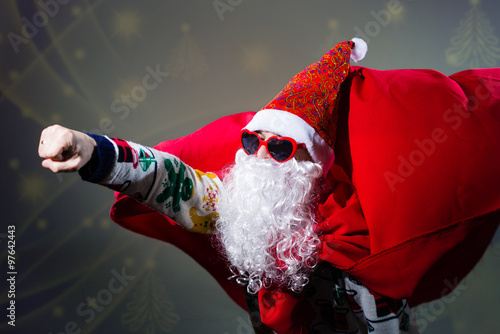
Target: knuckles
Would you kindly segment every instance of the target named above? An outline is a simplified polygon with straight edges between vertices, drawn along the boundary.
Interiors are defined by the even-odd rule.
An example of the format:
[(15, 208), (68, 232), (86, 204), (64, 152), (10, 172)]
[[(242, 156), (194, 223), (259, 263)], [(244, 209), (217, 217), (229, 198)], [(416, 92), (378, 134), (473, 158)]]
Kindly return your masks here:
[[(54, 124), (42, 130), (38, 152), (40, 157), (44, 158), (43, 167), (50, 169), (53, 173), (70, 172), (78, 171), (81, 158), (77, 155), (72, 154), (78, 139), (76, 134), (72, 130), (57, 124)], [(43, 139), (44, 144), (40, 144)]]
[(43, 134), (47, 135), (47, 140), (56, 140), (59, 138), (72, 138), (73, 136), (72, 131), (69, 129), (60, 125), (56, 124), (50, 126), (43, 130)]

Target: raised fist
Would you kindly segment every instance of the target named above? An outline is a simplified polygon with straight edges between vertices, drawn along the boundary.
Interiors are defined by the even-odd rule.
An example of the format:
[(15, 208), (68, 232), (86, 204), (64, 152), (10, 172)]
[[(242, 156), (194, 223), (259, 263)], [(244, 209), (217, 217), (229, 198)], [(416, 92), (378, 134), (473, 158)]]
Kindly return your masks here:
[(59, 125), (53, 125), (44, 129), (41, 134), (38, 151), (40, 157), (44, 159), (42, 162), (42, 166), (56, 173), (63, 172), (73, 172), (77, 171), (87, 163), (91, 158), (93, 151), (96, 146), (95, 140), (91, 137), (84, 133), (66, 128)]

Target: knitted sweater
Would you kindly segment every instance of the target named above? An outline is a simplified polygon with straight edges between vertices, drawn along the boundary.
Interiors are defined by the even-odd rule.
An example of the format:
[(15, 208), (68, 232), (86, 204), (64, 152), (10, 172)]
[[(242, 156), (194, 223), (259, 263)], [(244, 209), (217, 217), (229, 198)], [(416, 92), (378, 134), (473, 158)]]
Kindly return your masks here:
[(174, 155), (132, 142), (114, 138), (88, 134), (96, 140), (97, 147), (90, 162), (79, 171), (82, 179), (103, 185), (131, 197), (140, 202), (145, 204), (171, 218), (186, 229), (193, 232), (206, 233), (212, 233), (215, 229), (215, 222), (218, 217), (216, 209), (222, 184), (221, 180), (214, 173), (204, 173), (187, 165)]

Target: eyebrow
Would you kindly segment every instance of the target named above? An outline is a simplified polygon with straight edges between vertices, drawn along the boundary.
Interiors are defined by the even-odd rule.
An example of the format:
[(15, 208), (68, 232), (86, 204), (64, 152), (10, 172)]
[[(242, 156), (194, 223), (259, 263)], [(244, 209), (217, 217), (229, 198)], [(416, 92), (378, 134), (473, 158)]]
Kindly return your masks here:
[[(253, 131), (256, 133), (260, 135), (264, 135), (261, 133), (265, 130), (256, 130), (258, 131)], [(280, 138), (283, 137), (283, 136), (279, 134), (273, 133), (273, 136), (280, 137)], [(267, 131), (265, 132), (269, 132), (271, 131)]]

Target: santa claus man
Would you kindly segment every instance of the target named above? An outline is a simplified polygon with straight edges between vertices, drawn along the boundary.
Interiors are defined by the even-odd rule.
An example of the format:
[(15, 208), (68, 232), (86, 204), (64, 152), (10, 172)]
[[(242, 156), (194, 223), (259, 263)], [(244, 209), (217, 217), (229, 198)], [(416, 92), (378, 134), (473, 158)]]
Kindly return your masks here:
[[(318, 332), (383, 333), (417, 332), (404, 297), (411, 297), (416, 285), (438, 260), (434, 258), (416, 263), (415, 276), (393, 288), (393, 283), (406, 279), (399, 268), (387, 274), (387, 268), (395, 268), (395, 259), (408, 259), (408, 247), (432, 238), (423, 234), (419, 239), (403, 235), (396, 242), (379, 234), (371, 235), (353, 185), (334, 163), (341, 88), (350, 71), (349, 59), (361, 60), (366, 52), (366, 45), (361, 39), (336, 44), (321, 60), (296, 75), (278, 95), (259, 112), (238, 118), (237, 125), (246, 120), (240, 133), (234, 164), (215, 174), (192, 168), (204, 165), (201, 159), (181, 159), (191, 147), (176, 143), (179, 154), (165, 153), (161, 146), (156, 149), (118, 139), (86, 134), (55, 125), (45, 129), (41, 134), (39, 154), (44, 159), (41, 165), (55, 172), (79, 171), (83, 179), (107, 186), (147, 206), (168, 217), (188, 231), (215, 234), (233, 279), (243, 287), (249, 309), (258, 311), (258, 319), (253, 321), (257, 332), (298, 333)], [(120, 207), (121, 196), (111, 215), (119, 224), (148, 212), (141, 208)], [(174, 243), (155, 228), (155, 232), (139, 232)], [(203, 265), (215, 274), (221, 264), (201, 261)], [(223, 151), (222, 165), (226, 164), (228, 155), (235, 155), (231, 147)], [(157, 218), (143, 215), (142, 226)], [(443, 257), (455, 249), (450, 247), (435, 257)], [(217, 138), (224, 144), (224, 133), (212, 134)], [(181, 231), (178, 238), (188, 242), (189, 238)], [(428, 230), (435, 234), (444, 224)], [(445, 239), (450, 235), (449, 228), (442, 234)], [(452, 233), (467, 233), (457, 228)], [(234, 124), (227, 128), (223, 128), (230, 132)], [(467, 263), (477, 261), (477, 256)]]

